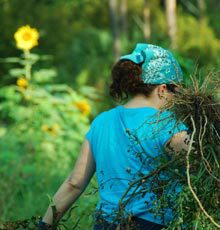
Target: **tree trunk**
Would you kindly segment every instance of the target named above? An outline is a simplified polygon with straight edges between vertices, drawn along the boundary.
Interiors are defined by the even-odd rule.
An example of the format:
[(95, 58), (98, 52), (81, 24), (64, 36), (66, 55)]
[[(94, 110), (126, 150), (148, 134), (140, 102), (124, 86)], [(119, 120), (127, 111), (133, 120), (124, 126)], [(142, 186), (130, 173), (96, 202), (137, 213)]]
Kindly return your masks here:
[(201, 23), (204, 19), (205, 17), (205, 15), (206, 5), (204, 0), (197, 0), (198, 7), (199, 11), (199, 19)]
[(111, 24), (113, 39), (113, 48), (114, 60), (116, 61), (120, 57), (121, 49), (120, 36), (119, 29), (119, 25), (118, 8), (118, 0), (109, 0), (109, 8), (110, 14)]
[(165, 1), (166, 5), (166, 15), (168, 30), (168, 34), (171, 42), (171, 46), (174, 50), (177, 46), (176, 41), (176, 34), (177, 30), (176, 25), (176, 0), (167, 0)]
[(143, 10), (144, 22), (143, 30), (144, 34), (144, 39), (147, 41), (149, 41), (151, 36), (151, 32), (150, 19), (150, 0), (144, 0), (144, 6)]
[(120, 24), (122, 35), (126, 37), (127, 35), (127, 0), (121, 0), (120, 5)]

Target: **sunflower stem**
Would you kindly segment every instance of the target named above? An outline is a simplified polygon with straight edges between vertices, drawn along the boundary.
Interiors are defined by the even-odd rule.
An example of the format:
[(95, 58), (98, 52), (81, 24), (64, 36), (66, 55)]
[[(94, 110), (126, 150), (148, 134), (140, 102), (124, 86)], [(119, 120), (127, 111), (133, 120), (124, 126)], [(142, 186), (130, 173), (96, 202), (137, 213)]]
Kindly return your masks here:
[(31, 68), (32, 66), (30, 60), (30, 50), (24, 50), (24, 54), (25, 60), (26, 61), (25, 64), (25, 76), (28, 81), (32, 80), (31, 79)]

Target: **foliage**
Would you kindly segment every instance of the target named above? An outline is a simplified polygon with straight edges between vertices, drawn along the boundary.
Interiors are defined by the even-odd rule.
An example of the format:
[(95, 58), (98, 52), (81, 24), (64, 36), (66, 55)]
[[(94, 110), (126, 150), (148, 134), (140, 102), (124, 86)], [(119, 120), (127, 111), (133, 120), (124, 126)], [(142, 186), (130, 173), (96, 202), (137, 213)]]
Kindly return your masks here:
[(108, 78), (110, 74), (110, 65), (112, 57), (111, 58), (111, 53), (109, 53), (112, 43), (110, 34), (106, 31), (98, 29), (92, 28), (86, 28), (79, 33), (77, 37), (73, 39), (69, 49), (64, 52), (64, 54), (68, 60), (66, 64), (66, 68), (67, 69), (63, 70), (65, 75), (66, 71), (72, 72), (73, 76), (76, 76), (72, 80), (71, 85), (75, 85), (82, 86), (87, 84), (92, 85), (96, 85), (100, 89), (105, 86), (105, 83)]
[[(48, 204), (46, 193), (54, 193), (69, 172), (78, 154), (85, 134), (89, 126), (90, 117), (92, 110), (92, 101), (82, 94), (65, 84), (56, 84), (52, 83), (53, 79), (57, 74), (55, 69), (42, 69), (32, 72), (32, 65), (42, 58), (39, 55), (28, 52), (25, 48), (21, 58), (8, 58), (4, 61), (20, 64), (20, 68), (9, 69), (11, 76), (17, 79), (15, 84), (2, 87), (0, 94), (1, 103), (0, 108), (0, 147), (1, 151), (0, 160), (2, 166), (0, 172), (2, 179), (0, 185), (1, 196), (0, 201), (0, 206), (1, 220), (20, 219), (24, 219), (36, 215), (42, 215)], [(88, 204), (93, 204), (97, 197), (94, 197)], [(94, 178), (91, 187), (96, 185)], [(76, 213), (82, 212), (81, 209), (77, 209)]]
[[(208, 25), (208, 20), (203, 20), (202, 22), (198, 22), (195, 18), (189, 16), (183, 15), (178, 18), (178, 22), (180, 30), (178, 30), (178, 46), (180, 52), (195, 60), (194, 62), (196, 62), (203, 66), (209, 66), (218, 65), (219, 61), (218, 54), (220, 50), (220, 42), (215, 35), (213, 31)], [(197, 28), (196, 30), (192, 30), (191, 28)]]
[[(2, 1), (2, 7), (0, 10), (0, 18), (2, 22), (0, 26), (2, 33), (2, 44), (0, 51), (3, 57), (13, 56), (19, 54), (12, 46), (11, 39), (16, 28), (24, 24), (30, 24), (40, 29), (41, 39), (41, 49), (35, 48), (39, 53), (48, 53), (53, 56), (51, 63), (57, 67), (59, 78), (53, 78), (57, 82), (67, 83), (72, 86), (76, 83), (83, 85), (84, 83), (97, 86), (101, 92), (105, 92), (106, 88), (100, 81), (109, 79), (109, 67), (111, 67), (113, 61), (112, 46), (112, 37), (108, 9), (108, 1), (89, 0), (79, 1), (67, 0), (69, 1), (37, 1), (33, 0), (27, 1), (22, 0)], [(178, 1), (177, 21), (178, 21), (178, 51), (182, 57), (189, 58), (193, 60), (202, 66), (206, 66), (215, 67), (219, 65), (218, 48), (219, 39), (218, 20), (219, 2), (215, 0), (206, 1), (205, 21), (199, 24), (198, 18), (198, 13), (193, 15), (191, 8), (198, 12), (197, 1)], [(143, 34), (143, 1), (136, 1), (136, 2), (128, 0), (127, 31), (122, 41), (122, 53), (132, 49), (137, 42), (145, 42)], [(150, 1), (151, 25), (151, 39), (147, 42), (159, 44), (165, 47), (169, 47), (169, 40), (167, 37), (167, 30), (164, 3), (158, 0)], [(0, 72), (3, 76), (0, 85), (10, 84), (11, 80), (7, 76), (7, 69), (12, 66), (2, 63)], [(86, 60), (91, 60), (91, 64)], [(56, 30), (56, 36), (53, 35)], [(207, 58), (207, 50), (209, 54)], [(83, 55), (79, 58), (79, 54)], [(100, 72), (96, 71), (100, 68)], [(76, 47), (77, 44), (81, 45)]]

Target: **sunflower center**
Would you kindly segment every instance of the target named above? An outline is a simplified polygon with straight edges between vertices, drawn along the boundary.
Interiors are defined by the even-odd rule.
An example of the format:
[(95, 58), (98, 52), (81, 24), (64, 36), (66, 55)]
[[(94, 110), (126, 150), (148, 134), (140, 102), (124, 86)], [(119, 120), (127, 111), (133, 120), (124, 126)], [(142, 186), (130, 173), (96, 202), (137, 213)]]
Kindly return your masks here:
[(31, 39), (31, 37), (32, 37), (30, 33), (26, 32), (25, 32), (22, 37), (23, 37), (23, 40), (27, 41)]

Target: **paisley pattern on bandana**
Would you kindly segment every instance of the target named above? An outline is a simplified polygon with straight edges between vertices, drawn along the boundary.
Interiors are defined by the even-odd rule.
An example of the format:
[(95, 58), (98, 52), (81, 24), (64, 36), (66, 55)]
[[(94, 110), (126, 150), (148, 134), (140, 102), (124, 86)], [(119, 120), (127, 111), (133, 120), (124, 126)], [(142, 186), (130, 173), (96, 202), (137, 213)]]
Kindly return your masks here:
[(128, 60), (132, 61), (137, 64), (142, 64), (142, 71), (143, 71), (141, 76), (144, 82), (144, 83), (149, 84), (177, 84), (184, 80), (183, 79), (183, 78), (181, 69), (178, 63), (174, 57), (171, 52), (158, 46), (153, 45), (149, 44), (144, 44), (141, 43), (137, 44), (134, 50), (131, 54), (127, 55), (121, 57), (120, 60)]

